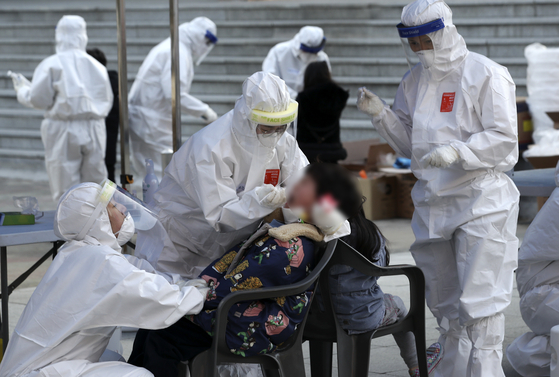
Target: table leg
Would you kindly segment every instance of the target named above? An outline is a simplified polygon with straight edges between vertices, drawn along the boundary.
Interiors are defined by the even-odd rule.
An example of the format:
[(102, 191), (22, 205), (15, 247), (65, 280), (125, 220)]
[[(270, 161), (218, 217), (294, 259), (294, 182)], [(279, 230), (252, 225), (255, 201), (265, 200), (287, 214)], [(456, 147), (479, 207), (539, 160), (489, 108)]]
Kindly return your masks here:
[(2, 296), (1, 304), (2, 308), (2, 332), (3, 350), (5, 351), (8, 343), (9, 337), (9, 323), (8, 304), (9, 300), (8, 285), (7, 262), (7, 247), (4, 246), (0, 248), (0, 280)]

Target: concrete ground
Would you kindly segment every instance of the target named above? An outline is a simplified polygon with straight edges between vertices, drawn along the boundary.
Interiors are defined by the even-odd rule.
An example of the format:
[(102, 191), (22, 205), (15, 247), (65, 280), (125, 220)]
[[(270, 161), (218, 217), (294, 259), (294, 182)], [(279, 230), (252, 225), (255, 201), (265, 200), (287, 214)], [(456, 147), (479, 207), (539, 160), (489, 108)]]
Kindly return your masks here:
[[(399, 355), (399, 351), (391, 336), (373, 340), (371, 354), (370, 376), (408, 376), (406, 366)], [(408, 250), (414, 239), (409, 220), (402, 219), (376, 221), (389, 242), (392, 264), (415, 264)], [(45, 182), (16, 179), (18, 180), (3, 180), (3, 188), (0, 194), (0, 210), (13, 210), (12, 195), (31, 195), (38, 197), (42, 210), (54, 209), (55, 205), (52, 201), (48, 186)], [(50, 245), (38, 244), (26, 246), (8, 248), (8, 265), (10, 282), (14, 279), (44, 253)], [(28, 279), (24, 284), (14, 291), (10, 297), (10, 330), (13, 331), (19, 317), (39, 281), (48, 267), (48, 261)], [(515, 289), (512, 304), (506, 311), (506, 331), (505, 348), (509, 345), (515, 338), (528, 330), (521, 317), (519, 310), (519, 296)], [(402, 297), (404, 301), (409, 303), (409, 295), (407, 279), (400, 277), (380, 278), (380, 284), (384, 291)], [(426, 323), (428, 345), (436, 341), (438, 337), (435, 320), (426, 307), (427, 318)], [(122, 341), (125, 357), (130, 354), (134, 336), (134, 333), (124, 333)], [(505, 373), (507, 377), (519, 376), (514, 371), (505, 356), (504, 363)], [(523, 224), (518, 227), (518, 237), (522, 239), (528, 225)], [(308, 359), (308, 350), (305, 346), (307, 375), (310, 375)]]

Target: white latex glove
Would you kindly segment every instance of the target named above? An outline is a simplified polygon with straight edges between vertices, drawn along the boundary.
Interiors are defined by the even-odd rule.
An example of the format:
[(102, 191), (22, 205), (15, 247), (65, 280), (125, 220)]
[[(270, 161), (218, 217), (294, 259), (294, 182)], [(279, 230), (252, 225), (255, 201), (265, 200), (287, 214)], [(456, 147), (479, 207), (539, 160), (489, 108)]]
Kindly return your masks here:
[(17, 93), (22, 87), (31, 85), (31, 82), (20, 73), (13, 73), (12, 71), (8, 71), (7, 75), (12, 78), (14, 88)]
[(381, 113), (384, 108), (385, 104), (378, 96), (364, 87), (363, 87), (358, 90), (358, 94), (357, 105), (358, 109), (364, 113), (370, 116), (377, 116)]
[(208, 283), (206, 280), (202, 279), (192, 279), (188, 281), (183, 285), (188, 286), (192, 286), (198, 288), (203, 288), (208, 287)]
[(208, 124), (213, 122), (218, 119), (218, 115), (217, 114), (214, 110), (209, 107), (208, 108), (204, 114), (203, 113), (202, 117), (206, 122)]
[(207, 296), (210, 290), (210, 288), (208, 287), (196, 287), (200, 293), (201, 293), (205, 300), (206, 298), (207, 300)]
[(430, 165), (439, 168), (446, 168), (460, 159), (459, 154), (456, 149), (449, 145), (438, 147), (431, 152), (422, 159)]
[(273, 208), (277, 208), (285, 204), (287, 200), (286, 196), (285, 189), (279, 186), (274, 186), (270, 184), (266, 184), (261, 186), (256, 189), (256, 193), (259, 200), (260, 204), (266, 207)]

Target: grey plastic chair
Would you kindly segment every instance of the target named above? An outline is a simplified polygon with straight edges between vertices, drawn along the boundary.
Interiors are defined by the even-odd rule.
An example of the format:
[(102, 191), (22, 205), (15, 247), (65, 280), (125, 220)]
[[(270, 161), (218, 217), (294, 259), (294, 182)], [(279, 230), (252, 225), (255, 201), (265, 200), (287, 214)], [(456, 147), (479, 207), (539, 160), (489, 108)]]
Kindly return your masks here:
[[(238, 302), (268, 299), (279, 297), (296, 295), (309, 289), (313, 284), (317, 284), (320, 274), (328, 263), (335, 251), (338, 241), (334, 240), (320, 247), (316, 255), (318, 262), (310, 274), (304, 279), (296, 284), (252, 290), (234, 292), (223, 299), (217, 309), (213, 342), (211, 348), (197, 356), (189, 365), (191, 376), (200, 377), (218, 377), (217, 365), (239, 363), (260, 364), (266, 377), (278, 376), (285, 377), (305, 377), (305, 372), (302, 347), (302, 338), (308, 312), (296, 331), (289, 340), (273, 353), (248, 357), (243, 357), (232, 354), (226, 342), (227, 316), (231, 307)], [(185, 376), (185, 369), (179, 375)], [(309, 305), (312, 304), (313, 296)]]
[[(425, 281), (423, 273), (418, 267), (409, 265), (398, 265), (386, 267), (379, 267), (371, 262), (353, 248), (343, 241), (339, 240), (334, 255), (321, 275), (320, 280), (320, 295), (324, 303), (324, 310), (320, 309), (317, 299), (311, 307), (304, 333), (304, 340), (309, 340), (310, 344), (311, 366), (311, 373), (313, 377), (332, 377), (332, 353), (333, 342), (337, 342), (338, 377), (368, 377), (370, 358), (370, 347), (372, 339), (400, 332), (412, 331), (415, 336), (420, 373), (421, 377), (428, 377), (426, 354), (425, 323)], [(391, 325), (358, 335), (348, 335), (335, 318), (334, 311), (330, 297), (328, 278), (330, 269), (336, 265), (346, 265), (354, 268), (365, 275), (376, 276), (404, 275), (409, 279), (411, 303), (409, 312), (403, 320)]]

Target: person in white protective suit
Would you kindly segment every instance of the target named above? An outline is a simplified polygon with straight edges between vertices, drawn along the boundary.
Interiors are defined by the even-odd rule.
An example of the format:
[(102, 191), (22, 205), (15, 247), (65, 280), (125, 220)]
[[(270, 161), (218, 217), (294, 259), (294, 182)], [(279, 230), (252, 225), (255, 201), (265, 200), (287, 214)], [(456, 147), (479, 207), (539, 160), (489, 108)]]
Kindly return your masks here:
[(519, 265), (517, 271), (517, 287), (520, 294), (520, 309), (523, 319), (531, 331), (526, 333), (515, 339), (507, 349), (507, 358), (516, 371), (523, 376), (549, 376), (551, 359), (550, 332), (552, 327), (559, 325), (559, 176), (559, 163), (556, 169), (556, 181), (557, 187), (530, 225), (525, 235), (519, 251)]
[(452, 22), (452, 12), (443, 0), (417, 0), (404, 8), (398, 29), (404, 41), (420, 59), (421, 63), (413, 67), (402, 79), (391, 110), (377, 95), (363, 88), (359, 91), (358, 108), (372, 117), (373, 124), (381, 136), (400, 154), (411, 159), (411, 168), (418, 180), (412, 192), (415, 209), (412, 224), (416, 240), (411, 249), (415, 261), (425, 274), (427, 303), (439, 323), (444, 356), (434, 376), (504, 376), (501, 364), (505, 321), (503, 311), (510, 304), (517, 258), (518, 241), (515, 235), (517, 222), (519, 194), (513, 182), (505, 173), (513, 168), (518, 158), (515, 94), (515, 85), (507, 69), (478, 54), (469, 52), (463, 39)]
[[(161, 161), (161, 153), (172, 148), (172, 115), (171, 40), (167, 38), (152, 49), (147, 56), (141, 66), (130, 91), (129, 98), (129, 122), (130, 130), (131, 156), (134, 169), (142, 178), (145, 174), (145, 159), (152, 159), (156, 175), (161, 179), (163, 167)], [(217, 119), (217, 114), (205, 103), (189, 94), (194, 74), (194, 65), (199, 65), (218, 42), (216, 24), (206, 17), (197, 17), (190, 22), (181, 24), (179, 30), (180, 94), (180, 103), (182, 111), (193, 116), (201, 117), (209, 124)]]
[(320, 27), (312, 26), (305, 26), (297, 33), (293, 39), (275, 45), (269, 52), (263, 63), (262, 68), (263, 71), (272, 73), (283, 79), (286, 83), (290, 94), (293, 99), (297, 98), (298, 93), (302, 91), (304, 86), (304, 76), (306, 68), (310, 63), (320, 61), (326, 61), (330, 68), (330, 64), (328, 56), (323, 50), (326, 40), (323, 31)]
[(156, 252), (151, 249), (136, 248), (135, 255), (148, 260), (158, 271), (180, 274), (185, 278), (195, 278), (204, 268), (230, 248), (250, 235), (256, 230), (262, 218), (283, 205), (286, 200), (284, 185), (288, 179), (296, 177), (296, 173), (307, 165), (308, 161), (291, 135), (285, 132), (287, 127), (297, 119), (297, 103), (290, 98), (286, 85), (281, 79), (270, 73), (258, 72), (249, 77), (243, 84), (243, 95), (236, 101), (235, 108), (210, 125), (195, 134), (174, 154), (151, 204), (155, 210), (175, 247)]
[(79, 16), (68, 15), (62, 17), (56, 26), (56, 53), (42, 61), (34, 71), (32, 83), (20, 74), (11, 74), (17, 95), (18, 102), (25, 106), (45, 110), (44, 119), (41, 125), (41, 136), (45, 151), (45, 161), (52, 197), (55, 202), (72, 186), (81, 182), (90, 181), (100, 183), (108, 176), (104, 162), (106, 139), (105, 118), (112, 108), (113, 96), (108, 74), (106, 68), (86, 53), (87, 37), (85, 20)]
[(145, 262), (121, 253), (121, 246), (133, 236), (135, 227), (142, 228), (150, 227), (157, 221), (150, 212), (110, 181), (106, 181), (103, 187), (93, 183), (84, 183), (74, 186), (61, 198), (55, 214), (54, 231), (57, 236), (67, 241), (59, 251), (45, 275), (31, 297), (15, 329), (0, 367), (0, 375), (4, 377), (43, 376), (71, 377), (80, 376), (118, 377), (125, 376), (153, 376), (147, 370), (129, 365), (123, 362), (99, 362), (116, 327), (125, 326), (158, 329), (168, 327), (187, 314), (197, 314), (203, 307), (208, 288), (196, 288), (187, 284), (174, 285), (158, 274)]

